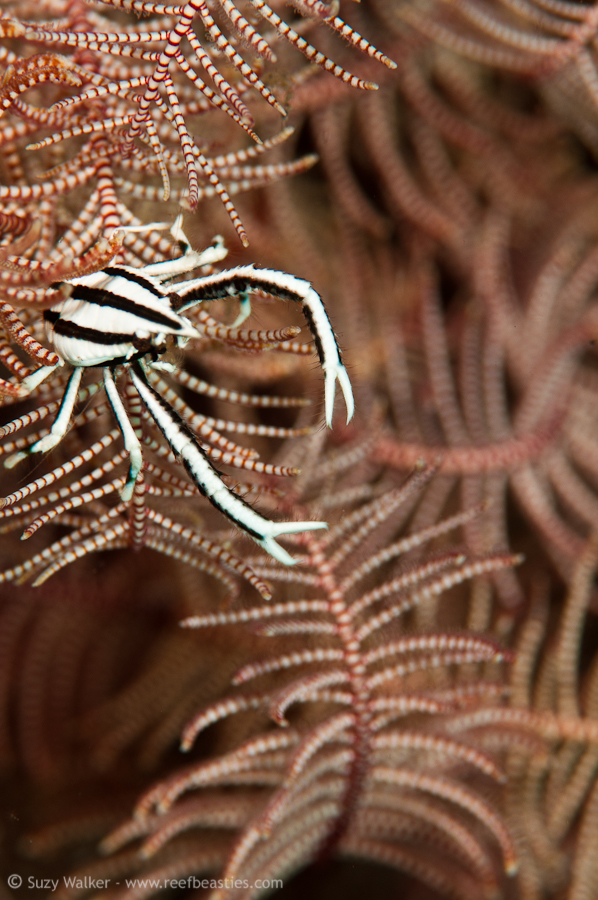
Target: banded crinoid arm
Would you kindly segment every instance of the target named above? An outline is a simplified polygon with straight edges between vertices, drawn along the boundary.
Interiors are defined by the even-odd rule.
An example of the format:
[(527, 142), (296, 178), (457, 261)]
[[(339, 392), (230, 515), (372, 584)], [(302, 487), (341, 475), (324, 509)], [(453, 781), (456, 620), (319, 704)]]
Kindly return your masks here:
[[(293, 538), (304, 550), (302, 570), (278, 570), (262, 559), (252, 563), (259, 574), (294, 588), (295, 598), (194, 615), (183, 622), (187, 628), (249, 628), (252, 634), (275, 640), (275, 650), (239, 667), (234, 677), (235, 691), (201, 708), (183, 731), (182, 749), (190, 751), (198, 735), (238, 715), (243, 720), (243, 741), (215, 757), (199, 760), (155, 785), (140, 799), (133, 817), (103, 841), (104, 852), (138, 848), (137, 874), (150, 876), (159, 870), (166, 848), (176, 855), (176, 841), (186, 832), (212, 827), (223, 790), (235, 808), (244, 809), (249, 796), (262, 799), (249, 815), (232, 817), (221, 826), (232, 832), (232, 843), (216, 898), (251, 897), (252, 893), (226, 888), (237, 878), (286, 877), (324, 854), (386, 861), (461, 900), (495, 896), (503, 880), (493, 844), (500, 846), (507, 874), (516, 869), (514, 844), (501, 816), (490, 799), (491, 783), (504, 779), (494, 757), (478, 745), (447, 732), (445, 725), (464, 712), (491, 709), (503, 698), (507, 686), (496, 676), (511, 654), (493, 637), (465, 631), (414, 631), (406, 625), (409, 612), (437, 600), (448, 606), (450, 589), (519, 561), (513, 554), (471, 557), (462, 548), (446, 549), (444, 536), (482, 514), (479, 509), (461, 512), (421, 532), (397, 536), (392, 524), (429, 483), (432, 473), (417, 470), (402, 487), (382, 490), (364, 502), (355, 492), (353, 473), (366, 463), (372, 444), (369, 438), (333, 457), (314, 461), (314, 471), (324, 470), (326, 508), (334, 523), (334, 498), (344, 513), (326, 534)], [(462, 779), (463, 766), (490, 782), (482, 793)], [(412, 555), (438, 541), (437, 552), (418, 559)], [(310, 509), (315, 514), (321, 509), (322, 495)], [(232, 722), (223, 731), (234, 734)], [(400, 556), (400, 569), (391, 565)]]
[(588, 641), (593, 618), (590, 612), (595, 592), (597, 549), (595, 532), (586, 542), (577, 559), (569, 587), (557, 611), (550, 601), (551, 586), (547, 578), (538, 578), (531, 591), (529, 613), (518, 629), (515, 663), (511, 670), (509, 706), (483, 712), (464, 712), (449, 725), (453, 736), (473, 736), (490, 744), (505, 730), (528, 739), (513, 745), (507, 759), (506, 811), (517, 840), (520, 856), (521, 882), (550, 897), (554, 885), (567, 886), (569, 898), (591, 897), (596, 880), (597, 864), (592, 838), (596, 825), (596, 771), (598, 764), (598, 670), (595, 643)]
[[(159, 165), (149, 149), (137, 146), (130, 158), (122, 154), (120, 131), (110, 130), (108, 116), (89, 119), (71, 106), (53, 113), (16, 100), (12, 108), (17, 115), (22, 139), (14, 145), (15, 126), (11, 123), (0, 128), (0, 155), (4, 151), (13, 163), (15, 151), (21, 156), (22, 146), (28, 138), (27, 150), (41, 150), (72, 137), (82, 136), (86, 142), (71, 159), (64, 159), (67, 149), (54, 151), (62, 154), (63, 161), (48, 171), (38, 170), (46, 154), (36, 155), (33, 160), (37, 167), (35, 184), (26, 173), (27, 154), (23, 153), (23, 175), (14, 182), (0, 186), (0, 200), (7, 211), (22, 208), (43, 221), (46, 243), (37, 247), (32, 260), (12, 260), (12, 271), (1, 274), (6, 286), (17, 302), (43, 301), (43, 294), (34, 292), (36, 283), (43, 283), (43, 271), (39, 270), (40, 264), (65, 262), (63, 275), (52, 280), (69, 279), (66, 261), (73, 257), (70, 277), (76, 277), (77, 259), (119, 227), (143, 224), (132, 212), (139, 199), (163, 203), (165, 186), (171, 199), (186, 207), (191, 204), (186, 180), (186, 163), (179, 151), (177, 138), (167, 117), (160, 131), (163, 147), (163, 157)], [(270, 184), (278, 179), (303, 172), (314, 164), (316, 157), (312, 154), (284, 164), (253, 164), (255, 159), (291, 137), (292, 129), (287, 128), (262, 143), (224, 153), (211, 154), (208, 147), (203, 151), (206, 163), (213, 176), (208, 177), (200, 167), (197, 171), (197, 187), (193, 204), (218, 194), (221, 187), (229, 198), (245, 191)], [(59, 243), (53, 225), (54, 204), (57, 197), (68, 196), (84, 186), (93, 192), (81, 208), (80, 194), (74, 202), (78, 212)], [(139, 256), (132, 257), (133, 242), (127, 241), (126, 262), (151, 262), (150, 253), (156, 242), (155, 237)], [(239, 217), (231, 202), (230, 210), (233, 224), (242, 231)], [(165, 242), (158, 250), (164, 255), (168, 248)], [(29, 271), (33, 263), (37, 268), (35, 274)]]
[(593, 131), (598, 101), (598, 58), (595, 39), (597, 17), (594, 3), (562, 2), (558, 0), (498, 0), (494, 3), (472, 0), (452, 4), (435, 0), (432, 4), (402, 3), (397, 7), (396, 16), (439, 46), (495, 70), (510, 71), (527, 83), (534, 81), (554, 116), (576, 131), (579, 138), (593, 144), (596, 138), (590, 137), (589, 120)]
[[(238, 229), (243, 230), (230, 198), (237, 194), (307, 170), (316, 160), (313, 154), (285, 164), (251, 165), (255, 158), (286, 140), (293, 131), (288, 128), (251, 147), (222, 152), (229, 139), (221, 139), (213, 156), (209, 142), (201, 141), (203, 169), (196, 146), (193, 166), (196, 176), (196, 191), (190, 199), (186, 173), (190, 162), (181, 152), (179, 137), (170, 115), (160, 106), (153, 114), (158, 121), (161, 151), (157, 156), (150, 146), (136, 145), (128, 157), (123, 152), (122, 126), (138, 96), (139, 84), (128, 91), (114, 84), (112, 72), (105, 75), (89, 70), (67, 57), (44, 53), (17, 61), (7, 70), (0, 94), (4, 117), (0, 123), (0, 152), (7, 169), (6, 184), (0, 185), (0, 202), (8, 215), (19, 209), (43, 224), (43, 236), (31, 259), (11, 260), (1, 275), (10, 300), (17, 302), (44, 301), (43, 293), (36, 286), (44, 283), (44, 266), (63, 263), (61, 275), (48, 279), (47, 283), (77, 277), (78, 259), (120, 226), (141, 225), (131, 210), (139, 198), (163, 202), (165, 187), (173, 200), (189, 207), (224, 190), (229, 199), (231, 215)], [(55, 204), (58, 197), (69, 195), (81, 188), (88, 188), (93, 192), (64, 234), (55, 228)], [(43, 102), (45, 85), (50, 81), (60, 100), (49, 107), (33, 104), (24, 92), (39, 85)], [(189, 114), (205, 116), (211, 104), (205, 100), (205, 109), (198, 107), (196, 90), (191, 84), (182, 95)], [(132, 257), (132, 242), (128, 242), (125, 260), (131, 263), (152, 261), (149, 255), (156, 245), (155, 236), (139, 257)], [(81, 137), (85, 140), (74, 156), (69, 156), (68, 137)], [(75, 97), (64, 97), (74, 77), (83, 85)], [(76, 209), (87, 192), (79, 192), (70, 209)], [(49, 153), (52, 169), (43, 170)], [(159, 251), (166, 253), (166, 241)], [(102, 103), (102, 116), (96, 113)]]
[[(215, 20), (204, 0), (192, 0), (187, 5), (166, 7), (149, 1), (134, 5), (113, 0), (105, 6), (144, 16), (159, 15), (157, 20), (121, 24), (121, 30), (115, 30), (115, 22), (96, 9), (87, 11), (82, 3), (76, 16), (66, 4), (58, 23), (3, 19), (3, 31), (37, 46), (73, 53), (74, 59), (45, 52), (22, 62), (16, 61), (0, 96), (6, 108), (12, 107), (19, 115), (27, 111), (20, 95), (29, 88), (49, 81), (75, 88), (75, 94), (64, 95), (45, 112), (50, 134), (29, 146), (36, 149), (77, 135), (94, 134), (111, 139), (120, 158), (132, 158), (140, 153), (135, 141), (141, 139), (160, 172), (166, 197), (170, 194), (171, 158), (174, 148), (188, 181), (188, 204), (195, 209), (202, 192), (202, 179), (223, 202), (243, 243), (248, 240), (227, 186), (204, 150), (207, 143), (190, 132), (189, 120), (212, 109), (226, 113), (259, 144), (261, 140), (253, 130), (253, 118), (244, 98), (248, 85), (281, 114), (285, 111), (258, 72), (258, 67), (247, 62), (237, 48), (239, 30), (256, 55), (275, 60), (269, 43), (283, 36), (307, 58), (354, 88), (369, 90), (377, 85), (352, 75), (314, 47), (264, 3), (256, 3), (254, 12), (275, 29), (265, 39), (230, 0), (222, 2), (222, 21), (234, 36), (228, 37)], [(308, 3), (301, 6), (301, 14), (330, 27), (352, 46), (392, 69), (395, 64), (338, 16), (329, 14), (323, 5)], [(210, 88), (199, 75), (198, 66), (203, 68), (217, 89)], [(93, 65), (80, 65), (81, 51), (93, 60)], [(218, 69), (222, 58), (228, 63), (227, 77)], [(205, 39), (197, 36), (195, 28), (199, 23), (205, 31)], [(30, 115), (43, 118), (44, 110), (30, 111)], [(101, 104), (102, 114), (95, 114)]]
[[(224, 17), (234, 29), (235, 36), (231, 41), (216, 23), (206, 3), (201, 0), (193, 0), (185, 5), (167, 7), (152, 0), (104, 0), (106, 6), (132, 12), (138, 16), (160, 15), (159, 25), (166, 26), (174, 20), (177, 27), (151, 31), (151, 26), (135, 25), (120, 32), (110, 30), (104, 33), (98, 30), (102, 20), (96, 12), (93, 17), (95, 30), (90, 33), (53, 29), (51, 25), (41, 25), (5, 20), (5, 29), (12, 21), (22, 36), (29, 40), (99, 50), (116, 54), (131, 53), (130, 46), (136, 44), (134, 56), (144, 59), (143, 44), (165, 44), (171, 56), (176, 58), (183, 37), (188, 39), (199, 61), (213, 78), (220, 90), (229, 92), (244, 114), (248, 114), (242, 100), (213, 64), (213, 59), (223, 54), (239, 72), (269, 103), (276, 106), (276, 102), (262, 81), (236, 50), (236, 33), (240, 32), (256, 54), (273, 62), (277, 59), (271, 45), (278, 36), (283, 37), (298, 49), (310, 62), (320, 66), (344, 82), (361, 89), (374, 89), (378, 86), (354, 76), (314, 47), (285, 22), (262, 0), (251, 0), (251, 4), (263, 19), (276, 30), (277, 35), (264, 37), (257, 32), (231, 0), (221, 0), (219, 5)], [(375, 47), (324, 3), (309, 1), (300, 4), (300, 15), (316, 24), (324, 24), (351, 45), (390, 69), (396, 68), (396, 64)], [(190, 26), (196, 16), (201, 20), (210, 38), (205, 47), (200, 44)], [(155, 51), (147, 53), (147, 58), (153, 61), (160, 59)], [(218, 47), (218, 53), (209, 52), (209, 41)], [(105, 18), (107, 28), (113, 27), (113, 21)], [(119, 50), (119, 45), (124, 45), (124, 51)]]
[[(394, 310), (380, 317), (386, 334), (386, 363), (393, 406), (394, 431), (380, 441), (380, 460), (407, 471), (419, 457), (429, 462), (439, 458), (448, 484), (457, 477), (462, 490), (479, 501), (486, 497), (492, 502), (488, 512), (489, 531), (476, 537), (481, 548), (492, 531), (494, 540), (505, 546), (512, 526), (507, 513), (511, 491), (519, 509), (552, 558), (566, 582), (583, 547), (584, 538), (595, 526), (598, 504), (595, 484), (597, 387), (592, 357), (598, 321), (595, 299), (597, 249), (594, 220), (589, 228), (584, 210), (577, 210), (557, 225), (551, 241), (545, 247), (532, 227), (528, 239), (536, 252), (534, 272), (525, 288), (517, 283), (514, 233), (520, 219), (500, 211), (489, 210), (477, 235), (472, 275), (474, 287), (468, 301), (472, 319), (463, 318), (457, 310), (456, 292), (447, 306), (439, 296), (436, 263), (426, 251), (401, 275), (415, 287), (422, 328), (406, 337), (410, 322)], [(523, 602), (524, 596), (517, 572), (508, 572), (496, 579), (507, 606)], [(435, 418), (429, 417), (416, 398), (429, 389)], [(424, 439), (435, 420), (442, 425), (437, 437)], [(425, 368), (412, 365), (420, 352), (425, 360)], [(459, 337), (451, 344), (452, 327)], [(469, 292), (465, 279), (458, 288)]]
[(514, 3), (510, 0), (500, 0), (492, 7), (472, 0), (455, 6), (435, 2), (426, 14), (414, 4), (403, 4), (398, 13), (399, 17), (440, 44), (460, 53), (494, 66), (535, 74), (541, 74), (564, 65), (573, 58), (584, 56), (583, 45), (589, 45), (595, 29), (596, 14), (592, 4), (535, 0), (525, 3)]
[[(63, 567), (90, 553), (127, 547), (140, 548), (144, 546), (204, 571), (221, 581), (230, 595), (235, 596), (238, 589), (228, 572), (246, 578), (267, 600), (271, 595), (269, 587), (239, 556), (185, 524), (174, 520), (152, 507), (162, 499), (169, 502), (177, 498), (188, 503), (196, 494), (193, 483), (148, 460), (136, 480), (131, 500), (110, 506), (110, 499), (123, 490), (126, 483), (124, 470), (128, 455), (125, 450), (117, 451), (114, 446), (120, 435), (118, 428), (114, 430), (70, 460), (4, 498), (0, 518), (2, 532), (23, 529), (22, 539), (29, 539), (43, 526), (54, 523), (71, 528), (70, 533), (22, 562), (0, 573), (0, 582), (33, 578), (37, 587)], [(262, 470), (277, 475), (294, 473), (261, 463)], [(259, 490), (258, 484), (230, 488), (244, 492)], [(10, 443), (7, 449), (22, 446), (23, 440)], [(260, 471), (260, 464), (252, 461), (251, 468)], [(81, 420), (93, 421), (89, 411)], [(237, 457), (237, 465), (243, 464), (243, 458)], [(39, 431), (29, 439), (39, 438)], [(166, 449), (158, 445), (154, 451)], [(52, 410), (57, 405), (47, 404)]]

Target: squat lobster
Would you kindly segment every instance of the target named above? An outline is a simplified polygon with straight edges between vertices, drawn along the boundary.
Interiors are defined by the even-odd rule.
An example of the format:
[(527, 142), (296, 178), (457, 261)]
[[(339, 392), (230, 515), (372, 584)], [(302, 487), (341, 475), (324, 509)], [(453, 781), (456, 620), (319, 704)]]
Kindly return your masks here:
[(230, 296), (241, 298), (242, 310), (237, 324), (249, 314), (248, 293), (257, 291), (300, 302), (313, 337), (325, 378), (325, 413), (327, 426), (331, 426), (336, 380), (340, 383), (350, 421), (354, 410), (351, 386), (325, 307), (320, 297), (307, 281), (277, 270), (257, 270), (250, 264), (186, 281), (172, 282), (176, 277), (223, 259), (227, 252), (219, 239), (203, 253), (193, 251), (183, 233), (180, 215), (170, 231), (183, 251), (182, 257), (138, 268), (111, 264), (100, 272), (57, 284), (69, 295), (44, 313), (47, 338), (60, 359), (58, 365), (41, 367), (22, 381), (23, 393), (29, 393), (61, 365), (73, 367), (56, 417), (49, 433), (23, 452), (17, 453), (7, 461), (11, 467), (31, 453), (46, 452), (58, 444), (67, 433), (85, 368), (103, 366), (103, 384), (129, 454), (129, 474), (120, 499), (130, 501), (143, 461), (141, 446), (116, 387), (114, 372), (117, 367), (125, 367), (140, 398), (174, 453), (180, 458), (199, 491), (230, 520), (280, 562), (291, 566), (296, 560), (274, 539), (281, 535), (326, 528), (326, 522), (271, 522), (228, 488), (188, 425), (148, 382), (147, 369), (170, 367), (159, 358), (173, 343), (181, 348), (191, 339), (202, 335), (182, 313), (196, 304)]

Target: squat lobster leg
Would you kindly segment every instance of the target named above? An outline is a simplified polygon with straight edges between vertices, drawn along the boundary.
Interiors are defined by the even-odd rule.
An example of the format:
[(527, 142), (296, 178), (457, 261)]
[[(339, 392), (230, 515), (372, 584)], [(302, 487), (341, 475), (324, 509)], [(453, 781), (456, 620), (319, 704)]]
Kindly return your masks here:
[[(12, 468), (32, 453), (42, 453), (53, 449), (66, 435), (76, 401), (83, 372), (83, 368), (74, 368), (70, 376), (56, 417), (49, 433), (32, 445), (28, 450), (19, 452), (9, 457), (4, 464), (6, 468)], [(51, 371), (56, 367), (48, 367)]]
[(53, 373), (57, 368), (63, 364), (62, 361), (56, 365), (50, 366), (42, 366), (23, 379), (20, 385), (20, 387), (23, 397), (27, 396)]
[(129, 454), (130, 464), (127, 481), (120, 494), (122, 502), (128, 502), (132, 497), (136, 480), (143, 464), (142, 447), (130, 422), (126, 411), (115, 384), (112, 372), (109, 367), (105, 367), (103, 371), (104, 384), (108, 398), (123, 437), (125, 448)]
[(354, 411), (354, 402), (350, 382), (341, 358), (340, 350), (324, 305), (320, 296), (306, 280), (279, 271), (266, 269), (256, 270), (253, 265), (245, 265), (177, 285), (177, 295), (181, 302), (179, 306), (175, 297), (173, 305), (177, 312), (183, 313), (197, 303), (259, 291), (284, 300), (291, 300), (301, 303), (305, 317), (312, 333), (322, 368), (325, 374), (325, 406), (326, 424), (331, 428), (334, 403), (335, 385), (338, 379), (344, 398), (347, 411), (347, 422), (351, 421)]
[(49, 434), (42, 438), (31, 447), (31, 452), (46, 452), (54, 448), (66, 435), (73, 412), (76, 401), (83, 372), (83, 368), (74, 368), (69, 378), (62, 400), (62, 402)]
[(236, 495), (222, 482), (221, 478), (192, 432), (180, 417), (149, 384), (145, 376), (143, 364), (135, 361), (130, 370), (130, 377), (143, 402), (173, 451), (181, 459), (188, 473), (199, 490), (219, 510), (275, 558), (286, 565), (292, 565), (296, 562), (287, 551), (276, 543), (275, 537), (281, 535), (328, 528), (325, 522), (288, 522), (276, 523), (264, 518), (242, 499)]

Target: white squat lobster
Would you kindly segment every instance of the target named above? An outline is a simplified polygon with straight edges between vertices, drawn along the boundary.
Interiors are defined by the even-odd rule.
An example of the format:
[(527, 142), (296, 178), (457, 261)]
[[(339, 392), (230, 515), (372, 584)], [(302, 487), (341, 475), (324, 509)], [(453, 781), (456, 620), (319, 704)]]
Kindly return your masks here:
[[(50, 432), (24, 452), (15, 454), (7, 462), (10, 468), (30, 453), (47, 452), (62, 440), (68, 429), (85, 368), (102, 366), (106, 393), (122, 434), (130, 462), (127, 481), (120, 494), (123, 501), (131, 500), (134, 484), (143, 464), (142, 449), (115, 384), (114, 371), (119, 365), (126, 368), (141, 399), (174, 453), (180, 458), (197, 488), (212, 504), (277, 560), (288, 565), (296, 563), (292, 556), (275, 541), (277, 536), (326, 528), (326, 522), (273, 522), (265, 518), (226, 486), (191, 430), (176, 412), (151, 386), (146, 376), (147, 368), (168, 368), (158, 357), (167, 350), (167, 335), (181, 348), (191, 339), (203, 336), (182, 313), (197, 303), (231, 296), (240, 298), (243, 307), (237, 325), (249, 312), (248, 293), (256, 291), (300, 302), (313, 337), (325, 378), (325, 414), (327, 426), (331, 427), (336, 379), (343, 393), (349, 422), (354, 410), (352, 390), (325, 307), (319, 295), (307, 281), (279, 271), (245, 265), (191, 280), (172, 283), (174, 278), (223, 259), (227, 252), (220, 239), (202, 253), (193, 251), (183, 232), (180, 215), (170, 231), (183, 251), (182, 257), (138, 268), (112, 265), (96, 273), (61, 283), (70, 295), (44, 313), (47, 338), (61, 361), (56, 365), (73, 367), (58, 412)], [(29, 393), (58, 367), (45, 365), (23, 380), (23, 391)]]

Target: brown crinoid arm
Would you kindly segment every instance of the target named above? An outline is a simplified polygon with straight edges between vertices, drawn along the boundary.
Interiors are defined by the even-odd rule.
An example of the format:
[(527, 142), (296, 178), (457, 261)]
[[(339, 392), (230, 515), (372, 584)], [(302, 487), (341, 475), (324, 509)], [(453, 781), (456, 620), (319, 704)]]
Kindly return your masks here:
[[(302, 552), (302, 569), (282, 571), (263, 560), (250, 561), (255, 570), (296, 597), (191, 616), (183, 624), (190, 629), (247, 628), (281, 649), (241, 666), (234, 675), (235, 692), (198, 710), (183, 732), (182, 748), (189, 752), (204, 730), (231, 727), (236, 719), (254, 722), (254, 732), (221, 755), (198, 761), (158, 783), (139, 800), (134, 817), (111, 834), (102, 845), (119, 859), (129, 845), (138, 844), (137, 872), (156, 874), (183, 835), (217, 826), (231, 837), (228, 859), (220, 873), (221, 885), (234, 885), (236, 879), (282, 878), (325, 853), (383, 860), (439, 889), (452, 879), (454, 897), (473, 897), (477, 883), (489, 897), (502, 881), (501, 868), (513, 873), (516, 865), (512, 839), (498, 810), (456, 774), (461, 765), (494, 782), (504, 777), (492, 755), (445, 732), (445, 724), (462, 711), (493, 708), (506, 688), (497, 677), (470, 677), (481, 663), (497, 672), (510, 655), (496, 639), (464, 631), (418, 633), (407, 625), (410, 612), (422, 605), (434, 605), (446, 592), (518, 562), (517, 556), (500, 554), (479, 558), (434, 543), (483, 512), (474, 509), (393, 541), (405, 512), (417, 503), (434, 473), (419, 467), (401, 486), (370, 482), (372, 497), (356, 502), (321, 539), (295, 540), (295, 552)], [(368, 459), (372, 444), (366, 438), (338, 455), (315, 462), (304, 484), (304, 501), (315, 513), (323, 499), (333, 521), (335, 498), (345, 508), (343, 479), (355, 486), (355, 469), (372, 472)], [(238, 889), (221, 886), (213, 896), (237, 896)], [(492, 843), (503, 852), (502, 866), (497, 866)], [(449, 672), (462, 666), (463, 680), (454, 681)], [(400, 555), (406, 558), (399, 572), (393, 561)], [(318, 492), (320, 474), (328, 487)]]
[[(221, 4), (224, 31), (204, 0), (195, 0), (183, 7), (164, 8), (148, 0), (130, 5), (115, 1), (105, 4), (132, 17), (117, 28), (113, 19), (80, 3), (76, 10), (65, 3), (61, 19), (40, 22), (35, 10), (23, 10), (24, 19), (3, 19), (4, 35), (43, 49), (41, 53), (11, 62), (0, 93), (0, 109), (36, 119), (52, 131), (29, 145), (38, 150), (78, 136), (91, 135), (105, 138), (117, 159), (135, 159), (142, 144), (148, 148), (147, 157), (157, 168), (163, 187), (163, 200), (171, 196), (171, 177), (181, 171), (187, 180), (187, 204), (194, 210), (207, 187), (220, 198), (243, 244), (248, 239), (227, 184), (205, 150), (205, 140), (193, 135), (191, 121), (213, 110), (224, 112), (259, 145), (263, 142), (254, 130), (254, 119), (244, 99), (247, 85), (280, 114), (286, 114), (283, 106), (262, 78), (254, 60), (247, 62), (237, 48), (238, 32), (248, 43), (251, 54), (275, 60), (271, 43), (284, 37), (307, 58), (352, 87), (369, 90), (377, 86), (352, 75), (311, 44), (263, 2), (252, 4), (253, 10), (274, 31), (265, 38), (230, 0)], [(395, 64), (337, 15), (329, 15), (324, 7), (307, 3), (300, 10), (314, 24), (323, 22), (358, 50), (390, 68)], [(48, 84), (61, 88), (57, 101), (36, 110), (22, 101), (25, 91)], [(216, 89), (211, 88), (200, 75), (201, 68), (210, 77)], [(156, 26), (151, 18), (137, 19), (157, 14)]]

